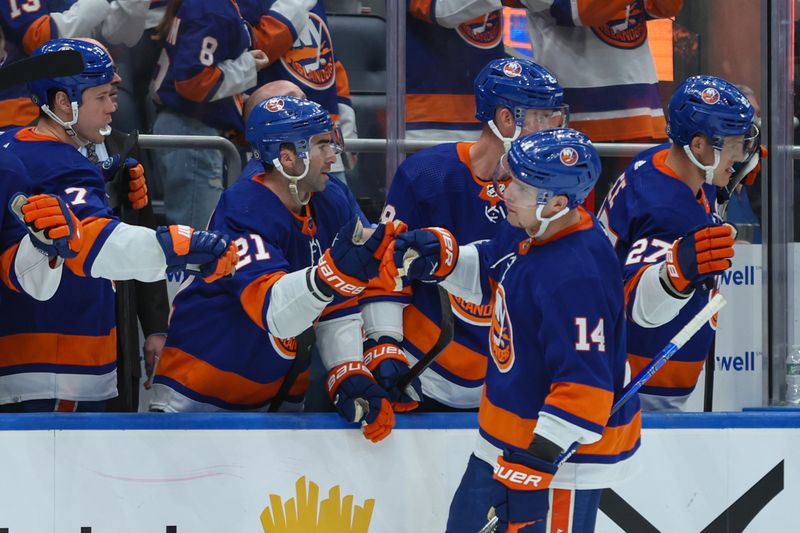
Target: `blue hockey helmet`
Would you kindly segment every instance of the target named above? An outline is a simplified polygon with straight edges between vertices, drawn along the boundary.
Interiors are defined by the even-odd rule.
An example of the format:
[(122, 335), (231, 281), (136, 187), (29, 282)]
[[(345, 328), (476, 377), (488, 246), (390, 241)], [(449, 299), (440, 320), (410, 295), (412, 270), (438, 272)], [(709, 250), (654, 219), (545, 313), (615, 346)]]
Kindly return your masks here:
[(564, 115), (564, 124), (566, 124), (567, 108), (563, 103), (563, 90), (553, 75), (545, 68), (529, 60), (513, 58), (503, 58), (493, 60), (483, 67), (475, 79), (474, 88), (476, 103), (476, 118), (483, 123), (493, 121), (497, 107), (505, 107), (512, 111), (518, 126), (522, 126), (528, 109), (550, 109), (562, 111)]
[(341, 150), (341, 139), (327, 111), (315, 102), (291, 96), (276, 96), (268, 99), (256, 105), (252, 110), (247, 121), (246, 136), (254, 150), (254, 158), (273, 165), (279, 157), (282, 143), (294, 145), (297, 155), (303, 159), (308, 159), (309, 139), (315, 135), (330, 132), (335, 134), (334, 141)]
[(733, 84), (720, 78), (702, 75), (687, 78), (675, 91), (671, 97), (668, 108), (668, 124), (667, 131), (670, 138), (676, 145), (683, 146), (689, 145), (696, 134), (704, 134), (716, 148), (721, 148), (725, 137), (743, 135), (752, 140), (758, 134), (752, 130), (755, 110), (745, 95)]
[(568, 208), (574, 208), (581, 204), (589, 194), (598, 180), (601, 170), (600, 157), (593, 144), (586, 135), (570, 128), (560, 128), (541, 131), (527, 135), (513, 142), (508, 155), (508, 164), (515, 177), (524, 183), (540, 191), (536, 202), (541, 206), (554, 196), (563, 195), (568, 196)]
[(36, 56), (63, 50), (76, 50), (83, 56), (84, 68), (79, 74), (32, 81), (28, 83), (32, 101), (40, 107), (49, 106), (48, 93), (52, 90), (64, 91), (67, 95), (70, 102), (78, 106), (81, 104), (81, 97), (84, 90), (112, 82), (115, 74), (114, 64), (110, 56), (101, 46), (85, 41), (73, 39), (54, 39), (40, 46), (31, 55)]

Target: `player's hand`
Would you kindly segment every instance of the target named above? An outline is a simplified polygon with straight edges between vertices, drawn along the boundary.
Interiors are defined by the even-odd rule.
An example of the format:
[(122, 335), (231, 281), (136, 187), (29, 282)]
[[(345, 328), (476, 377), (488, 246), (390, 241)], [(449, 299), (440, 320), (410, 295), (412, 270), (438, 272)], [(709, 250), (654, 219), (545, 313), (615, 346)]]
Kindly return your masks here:
[(128, 200), (133, 209), (140, 209), (144, 207), (148, 204), (148, 191), (143, 166), (135, 159), (129, 157), (123, 162), (118, 154), (98, 163), (106, 182), (111, 182), (124, 166), (123, 177), (128, 179)]
[(269, 60), (267, 54), (263, 51), (259, 49), (248, 50), (248, 51), (255, 61), (256, 71), (259, 71), (265, 68), (269, 65)]
[(369, 339), (364, 343), (364, 363), (373, 375), (376, 381), (387, 394), (395, 412), (408, 412), (417, 408), (422, 397), (420, 380), (417, 378), (403, 390), (398, 389), (398, 381), (409, 372), (409, 363), (401, 347), (392, 337), (384, 336), (377, 340)]
[(30, 235), (30, 239), (34, 246), (49, 257), (60, 257), (66, 259), (77, 256), (82, 244), (82, 226), (81, 222), (58, 196), (43, 194), (26, 197), (22, 194), (17, 194), (11, 200), (9, 206), (12, 211), (25, 226)]
[(394, 426), (394, 414), (386, 392), (377, 384), (369, 371), (361, 361), (350, 361), (337, 366), (329, 371), (326, 382), (328, 394), (340, 415), (349, 422), (361, 423), (364, 437), (373, 442), (377, 442), (388, 436)]
[(437, 227), (430, 227), (403, 233), (397, 236), (395, 240), (393, 254), (394, 262), (400, 274), (411, 280), (419, 280), (425, 282), (439, 282), (445, 279), (453, 270), (457, 262), (459, 253), (457, 240), (449, 230)]
[(193, 270), (197, 269), (203, 277), (206, 282), (212, 282), (221, 277), (233, 275), (238, 258), (236, 247), (230, 240), (228, 236), (215, 231), (195, 230), (189, 226), (177, 225), (172, 225), (168, 227), (160, 226), (156, 231), (156, 236), (164, 251), (167, 267), (167, 277), (171, 278), (188, 269)]
[(323, 255), (316, 270), (317, 285), (325, 284), (331, 290), (348, 297), (355, 296), (362, 292), (370, 280), (378, 276), (380, 262), (394, 238), (396, 226), (380, 224), (373, 230), (372, 228), (364, 229), (357, 217), (342, 227), (332, 245)]
[(492, 495), (494, 512), (498, 519), (498, 532), (512, 531), (524, 533), (530, 531), (538, 530), (546, 519), (549, 509), (549, 485), (557, 470), (557, 465), (525, 452), (506, 450), (499, 458), (492, 478), (498, 482)]
[(711, 225), (699, 228), (676, 240), (667, 254), (664, 266), (665, 277), (676, 291), (683, 294), (687, 294), (704, 281), (718, 274), (731, 267), (731, 259), (734, 255), (734, 228), (726, 224), (721, 225)]
[(143, 386), (147, 391), (152, 387), (152, 379), (155, 372), (157, 362), (164, 347), (166, 340), (166, 334), (152, 334), (147, 336), (142, 349), (145, 369), (146, 379)]

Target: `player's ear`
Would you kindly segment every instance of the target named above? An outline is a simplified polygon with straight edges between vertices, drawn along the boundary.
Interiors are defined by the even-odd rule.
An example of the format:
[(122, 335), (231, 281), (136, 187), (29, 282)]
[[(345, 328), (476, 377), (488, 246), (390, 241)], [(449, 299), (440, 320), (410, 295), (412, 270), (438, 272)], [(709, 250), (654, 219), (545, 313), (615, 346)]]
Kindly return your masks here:
[(704, 147), (708, 142), (706, 138), (702, 135), (695, 135), (690, 142), (690, 146), (693, 152), (697, 155), (701, 153)]
[(552, 205), (556, 213), (560, 212), (568, 207), (569, 198), (565, 195), (558, 195), (551, 199)]
[(293, 168), (294, 163), (296, 159), (296, 156), (294, 152), (288, 148), (281, 147), (279, 157), (281, 164), (284, 168)]
[(495, 112), (494, 122), (498, 129), (504, 129), (511, 128), (512, 133), (515, 125), (514, 118), (512, 112), (508, 108), (504, 107), (498, 107)]
[(66, 114), (66, 117), (71, 118), (72, 111), (71, 110), (71, 103), (67, 95), (64, 91), (56, 91), (52, 96), (51, 106), (54, 111), (61, 115)]

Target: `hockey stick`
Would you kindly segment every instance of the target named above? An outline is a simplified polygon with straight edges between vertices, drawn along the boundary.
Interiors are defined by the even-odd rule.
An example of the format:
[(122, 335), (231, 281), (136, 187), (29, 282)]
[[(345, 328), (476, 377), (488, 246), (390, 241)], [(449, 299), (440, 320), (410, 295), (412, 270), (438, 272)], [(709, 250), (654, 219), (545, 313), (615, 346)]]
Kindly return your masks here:
[(27, 83), (31, 81), (78, 74), (84, 69), (84, 61), (79, 51), (71, 50), (62, 50), (33, 57), (28, 57), (5, 66), (0, 69), (0, 91), (16, 85)]
[(438, 292), (442, 319), (441, 324), (440, 334), (432, 348), (420, 359), (416, 362), (413, 366), (398, 382), (398, 389), (402, 391), (427, 368), (431, 365), (434, 361), (452, 341), (454, 337), (454, 317), (447, 291), (443, 287), (438, 287)]
[[(727, 303), (723, 296), (718, 293), (688, 322), (634, 379), (624, 388), (620, 397), (613, 405), (610, 412), (609, 418), (621, 409), (664, 364)], [(556, 460), (559, 467), (575, 453), (579, 445), (575, 443)], [(493, 533), (496, 529), (498, 520), (495, 515), (477, 533)]]
[(731, 196), (739, 185), (759, 163), (761, 158), (760, 145), (743, 164), (733, 176), (732, 175), (727, 186), (721, 189), (724, 193), (724, 197), (718, 204), (716, 209), (717, 213), (722, 220), (726, 220), (727, 209)]
[[(118, 337), (117, 372), (120, 403), (123, 411), (136, 411), (138, 406), (134, 405), (133, 377), (136, 375), (134, 369), (139, 363), (139, 332), (136, 308), (136, 282), (132, 280), (115, 281), (116, 290), (117, 328)], [(128, 173), (124, 163), (134, 150), (138, 141), (138, 131), (133, 131), (125, 139), (119, 151), (120, 165), (112, 180), (107, 183), (108, 202), (112, 207), (119, 206), (120, 220), (126, 224), (133, 225), (136, 221), (133, 211), (127, 207)], [(146, 379), (152, 379), (151, 375)]]

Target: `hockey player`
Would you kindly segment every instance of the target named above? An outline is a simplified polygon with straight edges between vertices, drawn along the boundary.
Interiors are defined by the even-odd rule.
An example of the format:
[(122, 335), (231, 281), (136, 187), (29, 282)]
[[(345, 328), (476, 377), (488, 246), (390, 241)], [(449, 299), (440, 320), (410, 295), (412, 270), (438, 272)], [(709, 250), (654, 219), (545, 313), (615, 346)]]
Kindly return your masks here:
[[(0, 65), (12, 63), (30, 55), (35, 49), (52, 39), (98, 36), (113, 44), (123, 43), (131, 47), (141, 36), (148, 7), (148, 0), (65, 0), (58, 2), (43, 0), (13, 0), (0, 3)], [(38, 108), (32, 104), (23, 86), (16, 86), (0, 92), (0, 129), (16, 125), (26, 125), (35, 120), (38, 114)]]
[(88, 142), (100, 143), (108, 129), (115, 106), (110, 96), (114, 72), (110, 58), (102, 48), (80, 40), (56, 39), (37, 49), (35, 55), (73, 48), (83, 56), (85, 68), (80, 74), (30, 82), (29, 86), (33, 99), (41, 108), (42, 115), (37, 126), (8, 131), (0, 142), (21, 161), (32, 180), (32, 192), (56, 195), (74, 211), (82, 226), (82, 245), (76, 257), (66, 260), (60, 286), (54, 297), (44, 304), (1, 287), (3, 304), (15, 312), (0, 314), (0, 402), (4, 411), (49, 410), (103, 410), (105, 401), (116, 395), (116, 336), (112, 279), (138, 279), (144, 281), (163, 279), (166, 273), (181, 271), (189, 264), (197, 264), (207, 282), (232, 273), (236, 258), (235, 249), (225, 236), (181, 226), (160, 227), (158, 231), (126, 225), (113, 216), (107, 203), (104, 180), (99, 168), (78, 151), (79, 146)]
[[(452, 502), (447, 527), (448, 532), (479, 531), (491, 506), (498, 517), (503, 531), (535, 532), (554, 531), (593, 532), (601, 491), (627, 476), (640, 441), (640, 410), (635, 397), (610, 417), (612, 402), (626, 382), (626, 360), (623, 291), (620, 268), (600, 223), (580, 205), (596, 183), (600, 170), (599, 155), (586, 136), (572, 129), (550, 129), (515, 140), (507, 157), (512, 178), (503, 194), (509, 217), (492, 240), (456, 248), (454, 235), (440, 228), (427, 228), (398, 235), (394, 248), (395, 265), (403, 265), (408, 249), (419, 253), (406, 272), (409, 278), (439, 283), (449, 292), (475, 304), (492, 305), (489, 339), (490, 358), (479, 413), (480, 438)], [(569, 460), (559, 465), (560, 457), (575, 444), (581, 445)]]
[[(163, 134), (224, 136), (243, 143), (244, 123), (242, 117), (243, 92), (256, 85), (257, 72), (267, 66), (269, 60), (263, 51), (250, 49), (252, 44), (248, 24), (242, 19), (236, 1), (202, 0), (170, 0), (164, 19), (159, 27), (159, 35), (163, 45), (151, 91), (159, 110), (153, 128), (154, 133)], [(157, 152), (155, 160), (163, 182), (166, 217), (168, 222), (204, 228), (223, 190), (223, 157), (219, 152), (200, 149), (177, 149)]]
[[(605, 200), (600, 215), (624, 270), (628, 326), (628, 349), (631, 368), (634, 374), (641, 370), (678, 331), (700, 310), (713, 294), (716, 276), (731, 266), (734, 238), (731, 226), (718, 224), (713, 213), (715, 187), (726, 186), (736, 163), (743, 160), (757, 148), (756, 129), (753, 124), (754, 109), (746, 97), (730, 82), (711, 76), (695, 76), (684, 81), (671, 96), (668, 111), (668, 133), (672, 142), (644, 152), (635, 158), (613, 186)], [(643, 408), (649, 410), (680, 410), (695, 386), (714, 335), (714, 325), (709, 323), (679, 350), (639, 392)]]
[[(350, 97), (349, 81), (343, 64), (337, 58), (327, 18), (324, 2), (320, 0), (238, 0), (243, 18), (252, 25), (253, 45), (264, 52), (269, 59), (269, 65), (258, 73), (258, 86), (278, 80), (289, 80), (296, 83), (310, 100), (320, 104), (331, 116), (346, 138), (357, 138), (356, 120)], [(341, 153), (332, 167), (332, 173), (343, 178), (344, 168)]]
[[(453, 232), (460, 242), (468, 243), (492, 237), (507, 215), (498, 190), (508, 183), (500, 162), (511, 141), (522, 134), (562, 125), (567, 119), (561, 88), (547, 70), (528, 60), (509, 58), (490, 61), (476, 77), (474, 87), (477, 109), (476, 116), (484, 125), (478, 142), (444, 144), (420, 152), (405, 160), (394, 176), (382, 217), (382, 221), (401, 220), (411, 229), (434, 226), (446, 228)], [(406, 354), (413, 363), (430, 349), (439, 335), (442, 319), (437, 287), (416, 282), (402, 295), (368, 291), (362, 301), (366, 335), (365, 358), (381, 384), (388, 391), (397, 410), (410, 410), (417, 406), (419, 392), (398, 390), (395, 384), (407, 370)], [(455, 335), (453, 341), (422, 376), (422, 392), (428, 399), (425, 409), (473, 409), (478, 407), (487, 364), (487, 331), (491, 318), (491, 306), (470, 304), (456, 296), (450, 297), (455, 320)], [(494, 183), (493, 174), (500, 174)]]
[[(296, 337), (307, 328), (315, 326), (316, 344), (329, 372), (325, 385), (337, 409), (347, 421), (363, 423), (365, 437), (376, 442), (388, 436), (394, 424), (393, 412), (384, 391), (379, 387), (361, 360), (362, 324), (356, 299), (370, 278), (377, 276), (379, 260), (393, 235), (394, 225), (379, 225), (370, 238), (359, 246), (355, 211), (340, 188), (329, 186), (327, 173), (342, 145), (328, 113), (318, 104), (291, 96), (272, 97), (254, 107), (247, 122), (247, 135), (263, 171), (237, 182), (224, 192), (208, 227), (234, 235), (240, 258), (236, 277), (212, 286), (195, 281), (176, 296), (168, 337), (156, 374), (151, 410), (170, 411), (267, 410), (293, 367), (298, 348)], [(308, 381), (308, 363), (306, 359), (281, 406), (281, 410), (301, 410)]]

